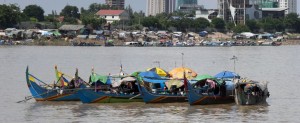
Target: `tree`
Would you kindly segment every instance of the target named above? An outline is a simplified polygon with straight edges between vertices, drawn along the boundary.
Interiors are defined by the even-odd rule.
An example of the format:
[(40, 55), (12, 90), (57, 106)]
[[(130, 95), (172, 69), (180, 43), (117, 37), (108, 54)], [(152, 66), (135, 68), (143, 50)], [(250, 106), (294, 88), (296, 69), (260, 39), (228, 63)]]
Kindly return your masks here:
[(228, 22), (227, 24), (226, 22), (226, 28), (228, 31), (232, 31), (235, 26), (236, 25), (232, 22)]
[(142, 22), (141, 22), (144, 27), (155, 28), (156, 29), (160, 27), (159, 20), (153, 16), (151, 16), (143, 18)]
[(255, 20), (248, 20), (247, 19), (246, 24), (252, 33), (253, 32), (258, 32), (260, 28), (260, 27), (257, 21)]
[(16, 4), (9, 4), (11, 5), (2, 4), (4, 5), (0, 5), (0, 28), (7, 28), (12, 27), (16, 24), (20, 22), (21, 19), (20, 16), (21, 15), (20, 8), (15, 5)]
[(76, 6), (72, 6), (68, 5), (64, 7), (61, 12), (60, 15), (65, 17), (66, 18), (72, 18), (79, 19), (80, 15), (77, 7)]
[(197, 29), (199, 29), (199, 31), (200, 31), (206, 28), (210, 25), (210, 22), (205, 18), (197, 18), (194, 22), (196, 30)]
[(299, 21), (298, 16), (296, 13), (289, 13), (291, 14), (287, 14), (284, 20), (285, 27), (289, 29), (297, 30), (297, 28), (295, 27), (298, 27), (294, 25), (298, 25), (297, 24), (298, 19)]
[(44, 11), (40, 6), (36, 5), (29, 5), (28, 6), (27, 5), (23, 11), (23, 12), (27, 17), (31, 18), (35, 18), (39, 21), (44, 21)]
[(248, 32), (251, 30), (247, 27), (248, 26), (241, 24), (239, 24), (233, 28), (233, 32), (235, 33)]
[(106, 19), (102, 18), (87, 17), (82, 19), (82, 23), (85, 25), (90, 25), (95, 29), (100, 29), (101, 25), (105, 23), (106, 23)]
[(220, 30), (225, 29), (225, 21), (223, 19), (219, 18), (213, 18), (211, 23), (213, 23), (211, 24), (215, 27), (213, 28), (220, 29), (222, 29)]

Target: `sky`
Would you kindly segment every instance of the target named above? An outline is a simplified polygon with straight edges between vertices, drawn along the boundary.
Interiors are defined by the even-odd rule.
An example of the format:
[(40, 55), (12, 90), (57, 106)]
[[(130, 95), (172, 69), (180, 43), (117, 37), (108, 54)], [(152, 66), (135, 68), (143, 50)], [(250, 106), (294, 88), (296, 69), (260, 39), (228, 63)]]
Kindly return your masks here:
[[(95, 3), (105, 3), (105, 0), (0, 0), (0, 4), (13, 4), (17, 3), (20, 7), (22, 11), (27, 5), (37, 4), (36, 5), (40, 6), (44, 9), (45, 13), (46, 14), (50, 14), (54, 9), (58, 13), (67, 5), (77, 6), (80, 10), (81, 7), (84, 7), (86, 10), (90, 4)], [(130, 5), (133, 9), (135, 11), (139, 11), (141, 10), (145, 12), (146, 10), (146, 0), (125, 0), (126, 7), (128, 5)], [(198, 0), (200, 5), (204, 5), (205, 8), (210, 9), (217, 9), (217, 0)], [(299, 0), (297, 4), (298, 8), (296, 9), (298, 9), (297, 13), (300, 14), (300, 2)]]

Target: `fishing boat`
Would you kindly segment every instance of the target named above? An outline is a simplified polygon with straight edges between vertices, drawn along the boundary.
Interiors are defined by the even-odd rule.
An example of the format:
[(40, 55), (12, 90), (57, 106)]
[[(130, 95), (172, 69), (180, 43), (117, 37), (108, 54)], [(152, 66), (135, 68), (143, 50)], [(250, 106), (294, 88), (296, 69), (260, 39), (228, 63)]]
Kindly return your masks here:
[(26, 101), (33, 98), (37, 101), (75, 101), (79, 100), (78, 96), (75, 93), (75, 85), (74, 80), (70, 82), (63, 76), (65, 75), (60, 73), (62, 72), (57, 71), (57, 67), (55, 67), (58, 79), (55, 83), (51, 85), (44, 82), (33, 75), (29, 73), (29, 69), (27, 66), (26, 73), (26, 77), (27, 85), (30, 91), (32, 96), (28, 96), (24, 101)]
[(266, 99), (270, 96), (267, 86), (268, 82), (260, 82), (251, 80), (241, 79), (235, 82), (235, 100), (236, 104), (241, 105), (251, 105), (260, 104), (264, 104), (266, 103)]
[(142, 72), (138, 75), (141, 77), (140, 80), (138, 87), (139, 87), (139, 91), (145, 103), (164, 103), (183, 102), (187, 102), (187, 98), (185, 95), (183, 88), (184, 88), (182, 80), (177, 79), (161, 78), (160, 76), (153, 72), (149, 71), (145, 72)]
[(81, 85), (81, 89), (77, 90), (77, 94), (82, 102), (83, 103), (113, 103), (132, 102), (142, 102), (142, 100), (139, 94), (137, 85), (136, 84), (136, 78), (128, 76), (127, 77), (121, 76), (105, 76), (94, 73), (90, 76), (90, 86), (88, 89), (85, 85)]
[[(174, 87), (174, 92), (166, 90), (164, 90), (158, 87), (154, 88), (149, 88), (150, 83), (152, 83), (156, 85), (160, 84), (158, 83), (164, 82), (164, 80), (152, 80), (143, 79), (143, 84), (139, 84), (139, 90), (144, 102), (147, 103), (165, 103), (182, 102), (187, 102), (187, 98), (185, 95), (184, 91), (175, 91), (177, 87)], [(158, 81), (162, 81), (160, 82)]]
[(195, 79), (188, 82), (187, 83), (187, 93), (188, 101), (190, 105), (199, 105), (214, 104), (233, 103), (234, 101), (234, 94), (233, 96), (234, 90), (234, 86), (232, 82), (233, 81), (218, 80), (215, 78), (209, 75), (198, 75)]

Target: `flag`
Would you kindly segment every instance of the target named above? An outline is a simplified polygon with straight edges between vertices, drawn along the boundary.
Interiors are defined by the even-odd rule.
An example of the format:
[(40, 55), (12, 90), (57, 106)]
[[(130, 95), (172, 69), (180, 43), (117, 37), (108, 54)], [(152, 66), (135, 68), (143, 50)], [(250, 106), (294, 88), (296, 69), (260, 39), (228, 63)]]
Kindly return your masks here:
[(186, 77), (185, 71), (184, 73), (184, 83), (185, 91), (189, 90), (188, 89), (187, 85), (188, 86), (187, 84), (189, 83), (187, 83), (188, 81)]
[(55, 64), (55, 71), (57, 81), (56, 79), (56, 81), (61, 83), (58, 83), (58, 86), (63, 86), (61, 87), (66, 86), (68, 85), (68, 80), (64, 77), (62, 76), (65, 74), (57, 70), (57, 66)]

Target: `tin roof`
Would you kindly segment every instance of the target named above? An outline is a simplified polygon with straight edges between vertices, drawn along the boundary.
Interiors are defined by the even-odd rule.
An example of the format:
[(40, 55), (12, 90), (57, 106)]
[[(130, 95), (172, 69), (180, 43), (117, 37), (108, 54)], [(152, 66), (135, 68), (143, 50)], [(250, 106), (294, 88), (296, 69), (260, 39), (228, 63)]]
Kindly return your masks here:
[(85, 27), (83, 26), (85, 25), (63, 25), (58, 29), (61, 30), (78, 30)]

